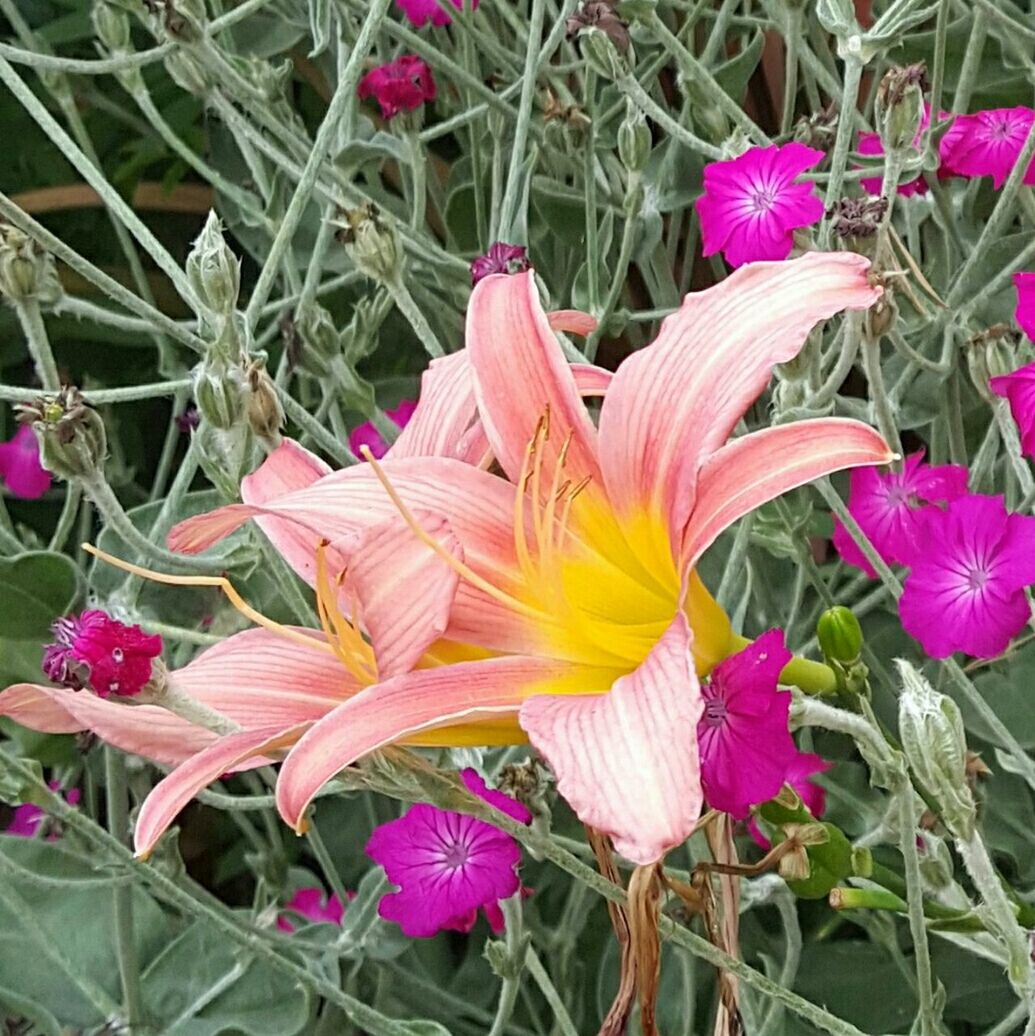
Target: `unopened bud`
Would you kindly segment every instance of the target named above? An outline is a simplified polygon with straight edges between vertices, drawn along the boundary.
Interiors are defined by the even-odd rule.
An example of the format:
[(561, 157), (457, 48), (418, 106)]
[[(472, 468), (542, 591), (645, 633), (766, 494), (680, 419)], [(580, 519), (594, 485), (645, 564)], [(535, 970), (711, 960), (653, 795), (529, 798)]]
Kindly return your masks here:
[(239, 366), (207, 361), (197, 367), (194, 372), (193, 395), (203, 422), (213, 428), (227, 430), (240, 423), (244, 416), (246, 385), (245, 373)]
[(52, 257), (31, 238), (15, 227), (0, 222), (0, 292), (12, 301), (36, 300), (42, 305), (53, 305), (61, 296), (62, 290)]
[(322, 306), (314, 302), (297, 310), (291, 329), (295, 352), (292, 358), (317, 376), (327, 375), (331, 362), (342, 356), (341, 335), (335, 325), (330, 313)]
[(376, 206), (368, 204), (356, 209), (344, 210), (340, 213), (338, 240), (344, 244), (353, 262), (362, 273), (378, 282), (390, 282), (398, 276), (400, 259), (398, 239), (394, 224), (384, 217)]
[(208, 74), (196, 56), (184, 49), (176, 49), (166, 56), (164, 63), (167, 71), (174, 82), (189, 94), (196, 97), (205, 97), (210, 91), (210, 83)]
[(909, 66), (891, 68), (882, 78), (876, 97), (875, 112), (877, 124), (885, 153), (912, 148), (920, 128), (924, 112), (924, 91), (926, 87), (926, 67), (923, 61)]
[(919, 842), (918, 849), (920, 871), (925, 886), (933, 891), (948, 889), (954, 882), (954, 868), (951, 854), (945, 840), (929, 831), (920, 831), (918, 835)]
[(105, 49), (113, 54), (130, 50), (131, 29), (128, 16), (123, 9), (107, 0), (95, 0), (91, 13), (94, 32)]
[(631, 102), (627, 102), (626, 115), (618, 129), (617, 140), (619, 156), (626, 169), (634, 173), (642, 172), (646, 166), (650, 156), (652, 144), (652, 136), (643, 114)]
[(850, 609), (843, 606), (836, 606), (823, 612), (817, 623), (817, 637), (824, 656), (829, 660), (847, 664), (855, 662), (859, 658), (863, 641), (862, 630), (858, 620)]
[(587, 65), (600, 77), (609, 81), (620, 81), (630, 74), (630, 64), (616, 46), (611, 36), (599, 28), (586, 28), (578, 32), (577, 39), (580, 52)]
[(963, 723), (958, 707), (951, 699), (939, 693), (905, 660), (897, 659), (896, 663), (902, 683), (899, 705), (899, 725), (902, 748), (910, 768), (922, 784), (941, 805), (941, 817), (954, 836), (967, 839), (973, 834), (976, 807), (966, 776), (967, 751)]
[(18, 422), (32, 426), (40, 444), (40, 462), (48, 471), (64, 479), (91, 478), (101, 470), (107, 453), (106, 433), (102, 418), (85, 400), (76, 387), (67, 385), (54, 396), (41, 396), (32, 403), (18, 406)]
[(210, 211), (203, 229), (195, 240), (186, 261), (186, 273), (192, 288), (202, 302), (210, 309), (223, 316), (229, 316), (236, 308), (240, 286), (240, 261), (225, 243), (221, 222), (214, 212)]
[(968, 340), (965, 352), (970, 377), (979, 395), (989, 403), (994, 403), (997, 398), (990, 390), (988, 383), (991, 378), (1010, 374), (1025, 364), (1020, 337), (1009, 324), (999, 323), (976, 334)]
[(278, 446), (280, 439), (280, 430), (284, 422), (284, 412), (275, 387), (265, 369), (265, 360), (256, 360), (247, 368), (248, 394), (246, 410), (248, 423), (256, 436), (271, 446)]
[(241, 479), (248, 473), (254, 442), (249, 424), (245, 420), (227, 428), (217, 428), (203, 421), (193, 436), (193, 441), (202, 469), (209, 480), (224, 498), (232, 500), (239, 496)]

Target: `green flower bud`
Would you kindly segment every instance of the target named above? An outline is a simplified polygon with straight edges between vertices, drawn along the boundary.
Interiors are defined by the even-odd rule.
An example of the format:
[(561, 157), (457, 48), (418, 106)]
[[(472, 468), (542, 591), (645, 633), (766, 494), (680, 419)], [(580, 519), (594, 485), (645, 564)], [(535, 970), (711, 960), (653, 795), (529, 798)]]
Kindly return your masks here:
[(254, 360), (247, 370), (248, 391), (246, 414), (249, 425), (256, 436), (271, 446), (277, 446), (280, 441), (280, 428), (284, 425), (285, 415), (275, 388), (265, 369), (265, 358)]
[(331, 363), (342, 356), (342, 339), (330, 313), (322, 306), (314, 302), (297, 311), (291, 329), (291, 337), (288, 345), (290, 358), (318, 376), (324, 376), (329, 372)]
[(976, 806), (966, 778), (967, 751), (963, 723), (958, 707), (951, 699), (935, 691), (925, 679), (906, 661), (898, 659), (896, 663), (903, 686), (899, 701), (899, 724), (902, 747), (910, 769), (941, 805), (941, 818), (956, 838), (969, 839), (973, 833), (976, 815)]
[(991, 392), (988, 383), (991, 378), (1008, 374), (1025, 365), (1026, 359), (1023, 355), (1019, 336), (1010, 325), (1000, 323), (974, 335), (967, 343), (965, 354), (971, 380), (979, 395), (990, 404), (997, 405), (999, 398)]
[(337, 237), (345, 246), (355, 266), (366, 276), (381, 283), (390, 282), (398, 276), (400, 264), (400, 252), (396, 230), (393, 223), (383, 217), (376, 206), (368, 204), (356, 209), (343, 211), (337, 225), (341, 228)]
[(129, 19), (124, 10), (107, 0), (95, 0), (91, 14), (94, 31), (104, 48), (110, 52), (124, 52), (130, 49), (131, 33)]
[(183, 49), (176, 49), (165, 58), (165, 67), (170, 76), (176, 84), (194, 97), (204, 97), (209, 93), (210, 85), (207, 72), (194, 55)]
[(619, 81), (629, 75), (631, 70), (630, 61), (620, 53), (609, 34), (601, 29), (592, 27), (579, 30), (577, 37), (580, 52), (587, 65), (600, 77), (609, 81)]
[(203, 229), (195, 240), (186, 261), (186, 273), (191, 286), (199, 298), (209, 309), (225, 317), (233, 313), (237, 304), (240, 286), (240, 261), (228, 247), (224, 238), (221, 223), (214, 211), (210, 211)]
[(245, 420), (227, 428), (217, 428), (203, 421), (193, 436), (193, 443), (198, 453), (199, 463), (206, 476), (224, 498), (232, 500), (238, 498), (241, 480), (249, 471), (252, 447), (254, 442), (249, 424)]
[(926, 85), (926, 66), (921, 62), (910, 66), (891, 68), (882, 78), (877, 94), (875, 106), (876, 121), (885, 152), (912, 150), (914, 141), (919, 131), (924, 111), (924, 89)]
[(106, 433), (103, 421), (97, 411), (89, 405), (75, 386), (65, 386), (56, 395), (39, 397), (32, 403), (18, 407), (18, 421), (33, 427), (40, 445), (40, 462), (50, 473), (67, 480), (81, 478), (88, 479), (97, 475), (104, 463), (107, 451)]
[(34, 240), (15, 227), (0, 222), (0, 293), (12, 301), (34, 299), (42, 305), (49, 306), (57, 302), (62, 294), (62, 289), (52, 257)]
[(858, 620), (850, 610), (843, 606), (836, 606), (823, 612), (817, 623), (817, 637), (824, 656), (829, 660), (848, 664), (856, 661), (859, 657), (863, 641), (863, 634)]
[(626, 169), (634, 173), (642, 172), (646, 166), (650, 156), (652, 144), (652, 136), (644, 116), (631, 102), (627, 102), (626, 115), (618, 130), (617, 139), (619, 156)]
[(215, 362), (205, 361), (195, 369), (193, 377), (193, 394), (203, 422), (216, 429), (227, 430), (241, 423), (245, 415), (246, 393), (247, 389), (245, 373), (241, 367)]
[(922, 878), (926, 887), (933, 891), (941, 891), (950, 888), (954, 882), (954, 868), (951, 854), (945, 840), (928, 831), (922, 831), (918, 834), (922, 844), (919, 854), (919, 864)]

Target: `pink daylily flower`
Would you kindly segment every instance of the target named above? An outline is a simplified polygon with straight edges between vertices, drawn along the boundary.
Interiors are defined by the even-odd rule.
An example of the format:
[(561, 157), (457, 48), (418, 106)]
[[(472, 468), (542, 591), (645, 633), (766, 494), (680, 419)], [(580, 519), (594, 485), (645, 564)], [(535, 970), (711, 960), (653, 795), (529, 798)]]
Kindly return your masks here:
[[(278, 776), (277, 807), (290, 826), (304, 830), (307, 807), (326, 780), (367, 753), (389, 745), (494, 745), (530, 741), (548, 757), (562, 793), (582, 820), (609, 834), (620, 852), (638, 864), (651, 864), (689, 835), (703, 805), (696, 733), (703, 706), (698, 677), (744, 644), (693, 569), (723, 529), (773, 497), (838, 469), (889, 462), (893, 453), (876, 432), (857, 421), (829, 418), (772, 427), (727, 441), (739, 419), (768, 383), (774, 365), (794, 358), (814, 325), (844, 309), (866, 309), (881, 293), (868, 279), (868, 262), (859, 255), (811, 253), (795, 261), (748, 265), (712, 289), (688, 296), (652, 345), (630, 357), (613, 377), (594, 367), (568, 365), (553, 329), (578, 331), (589, 323), (583, 314), (543, 312), (531, 272), (487, 277), (471, 293), (465, 350), (431, 363), (415, 415), (383, 459), (332, 473), (297, 444), (285, 441), (242, 486), (242, 501), (181, 523), (169, 537), (171, 548), (196, 554), (254, 518), (292, 567), (318, 589), (325, 631), (257, 629), (231, 638), (172, 676), (245, 729), (208, 742), (160, 784), (143, 808), (135, 837), (145, 853), (195, 790), (229, 769), (290, 749)], [(23, 686), (0, 696), (0, 711), (33, 724), (65, 722), (54, 711), (74, 708), (55, 689)], [(597, 427), (581, 397), (605, 394)], [(139, 733), (118, 732), (125, 745)]]

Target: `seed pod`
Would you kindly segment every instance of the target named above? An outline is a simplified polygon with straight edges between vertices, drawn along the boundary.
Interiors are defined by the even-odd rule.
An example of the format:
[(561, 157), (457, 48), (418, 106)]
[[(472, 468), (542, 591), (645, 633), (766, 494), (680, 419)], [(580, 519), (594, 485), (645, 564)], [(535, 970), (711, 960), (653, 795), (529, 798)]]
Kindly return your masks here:
[(376, 206), (368, 204), (356, 209), (344, 210), (340, 213), (338, 240), (344, 244), (353, 262), (360, 271), (372, 279), (381, 283), (391, 282), (399, 275), (400, 255), (397, 234), (393, 223), (384, 217)]
[(45, 306), (53, 305), (61, 296), (62, 290), (53, 259), (36, 241), (11, 225), (0, 222), (0, 293), (12, 301), (22, 301), (33, 299)]
[(105, 426), (99, 413), (89, 405), (75, 386), (65, 386), (56, 395), (39, 397), (32, 403), (17, 407), (19, 423), (31, 425), (39, 440), (41, 465), (55, 475), (64, 479), (89, 478), (95, 476), (103, 466), (107, 451)]
[(863, 640), (862, 630), (858, 620), (849, 608), (836, 606), (823, 612), (817, 623), (817, 637), (824, 656), (829, 660), (847, 664), (853, 663), (859, 658)]

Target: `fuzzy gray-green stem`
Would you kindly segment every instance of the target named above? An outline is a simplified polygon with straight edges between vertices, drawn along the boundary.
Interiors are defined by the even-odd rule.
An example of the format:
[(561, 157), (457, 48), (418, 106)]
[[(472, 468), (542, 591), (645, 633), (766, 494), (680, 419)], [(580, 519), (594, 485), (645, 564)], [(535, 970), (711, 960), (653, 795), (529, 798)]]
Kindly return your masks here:
[(33, 360), (37, 375), (45, 392), (57, 392), (60, 387), (60, 379), (38, 300), (33, 298), (15, 300), (14, 307), (26, 339), (29, 352)]

